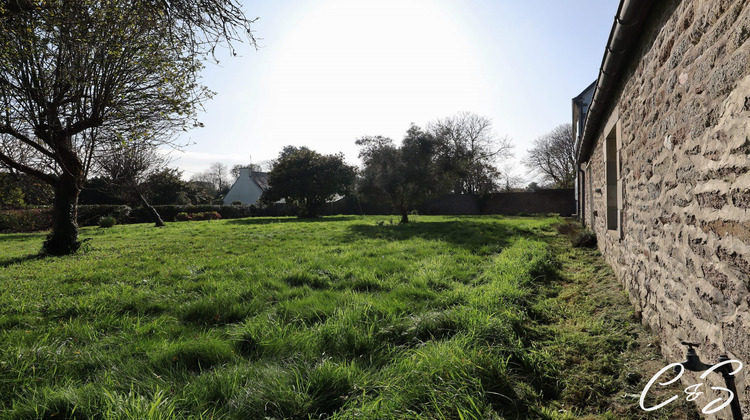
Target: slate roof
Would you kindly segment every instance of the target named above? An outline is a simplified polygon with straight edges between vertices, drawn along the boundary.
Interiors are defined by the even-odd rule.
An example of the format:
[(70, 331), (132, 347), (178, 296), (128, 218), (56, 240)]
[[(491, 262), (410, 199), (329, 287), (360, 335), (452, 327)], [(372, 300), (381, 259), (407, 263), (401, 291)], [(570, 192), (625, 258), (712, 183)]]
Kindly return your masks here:
[(269, 187), (269, 174), (266, 172), (251, 172), (250, 176), (259, 188), (263, 191), (267, 190)]

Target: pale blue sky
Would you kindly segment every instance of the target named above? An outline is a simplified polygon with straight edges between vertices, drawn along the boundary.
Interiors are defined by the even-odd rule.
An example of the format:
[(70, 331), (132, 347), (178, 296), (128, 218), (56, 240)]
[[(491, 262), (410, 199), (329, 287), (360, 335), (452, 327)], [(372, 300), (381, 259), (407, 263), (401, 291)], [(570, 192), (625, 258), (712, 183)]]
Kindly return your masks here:
[[(343, 152), (350, 163), (358, 164), (355, 139), (364, 135), (385, 135), (399, 142), (411, 122), (424, 126), (431, 120), (465, 110), (492, 118), (497, 134), (510, 137), (516, 148), (511, 164), (524, 156), (532, 141), (560, 124), (571, 121), (571, 100), (596, 78), (618, 0), (256, 0), (245, 5), (247, 15), (260, 18), (253, 28), (262, 48), (256, 51), (246, 45), (238, 45), (239, 57), (231, 57), (224, 51), (219, 53), (220, 64), (207, 63), (203, 83), (217, 93), (199, 117), (205, 125), (181, 136), (180, 141), (194, 143), (174, 155), (174, 165), (184, 170), (186, 179), (216, 160), (230, 165), (274, 159), (284, 145), (307, 146), (324, 154)], [(517, 164), (517, 172), (524, 176), (525, 170)]]

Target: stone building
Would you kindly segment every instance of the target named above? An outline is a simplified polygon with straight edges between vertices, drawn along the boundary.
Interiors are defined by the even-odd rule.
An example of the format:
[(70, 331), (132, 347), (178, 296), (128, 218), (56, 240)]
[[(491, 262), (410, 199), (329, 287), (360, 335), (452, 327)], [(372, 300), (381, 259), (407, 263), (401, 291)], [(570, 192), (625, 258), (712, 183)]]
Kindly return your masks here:
[[(720, 353), (750, 364), (750, 123), (750, 0), (621, 0), (609, 39), (580, 141), (578, 186), (581, 198), (577, 211), (586, 226), (597, 233), (599, 248), (625, 286), (642, 320), (659, 334), (663, 353), (670, 363), (685, 360), (685, 348), (680, 341), (699, 343), (699, 355), (705, 363), (715, 363)], [(745, 416), (750, 412), (750, 365), (737, 375), (737, 388)], [(720, 374), (711, 374), (707, 385), (724, 386)], [(706, 395), (697, 401), (699, 408), (715, 398), (709, 388)], [(685, 384), (704, 382), (693, 373), (682, 378)]]

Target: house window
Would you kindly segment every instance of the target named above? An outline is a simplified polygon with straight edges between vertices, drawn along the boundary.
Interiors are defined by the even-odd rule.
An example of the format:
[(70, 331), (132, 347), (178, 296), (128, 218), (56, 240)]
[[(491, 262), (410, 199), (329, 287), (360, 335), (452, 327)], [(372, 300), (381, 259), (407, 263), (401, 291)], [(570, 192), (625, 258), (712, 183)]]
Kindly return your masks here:
[(619, 155), (617, 133), (617, 128), (618, 124), (614, 124), (606, 138), (605, 150), (606, 156), (606, 179), (607, 229), (616, 231), (620, 228), (619, 224), (622, 205), (621, 195), (619, 193), (620, 174)]
[(594, 215), (593, 210), (593, 193), (594, 189), (593, 184), (592, 170), (590, 162), (587, 163), (585, 179), (587, 180), (587, 195), (585, 203), (589, 215), (588, 222), (588, 226), (592, 229), (594, 229), (595, 225)]

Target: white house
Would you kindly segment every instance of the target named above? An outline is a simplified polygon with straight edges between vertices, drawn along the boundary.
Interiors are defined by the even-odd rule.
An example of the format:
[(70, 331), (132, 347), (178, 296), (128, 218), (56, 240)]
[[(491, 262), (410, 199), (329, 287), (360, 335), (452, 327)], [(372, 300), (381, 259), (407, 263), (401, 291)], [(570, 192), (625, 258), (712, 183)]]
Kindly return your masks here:
[(257, 204), (262, 192), (268, 188), (268, 173), (262, 172), (254, 172), (247, 168), (241, 168), (239, 176), (222, 201), (226, 206), (235, 202), (240, 202), (246, 205)]

